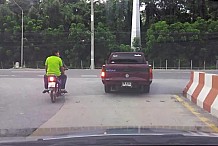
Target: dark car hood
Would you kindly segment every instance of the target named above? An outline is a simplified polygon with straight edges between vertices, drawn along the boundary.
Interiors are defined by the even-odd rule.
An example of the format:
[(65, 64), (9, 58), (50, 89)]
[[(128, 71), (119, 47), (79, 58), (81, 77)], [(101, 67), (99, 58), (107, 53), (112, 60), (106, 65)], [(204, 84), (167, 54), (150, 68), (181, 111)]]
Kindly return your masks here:
[(71, 133), (67, 135), (61, 135), (49, 137), (29, 137), (22, 140), (6, 141), (0, 141), (0, 145), (9, 144), (12, 146), (24, 145), (25, 144), (30, 146), (33, 145), (51, 146), (54, 144), (58, 146), (61, 145), (127, 145), (134, 144), (132, 145), (151, 144), (218, 144), (218, 134), (216, 133), (195, 132), (189, 131), (177, 130), (173, 129), (155, 128), (111, 128), (109, 129), (102, 129), (90, 130), (78, 132)]

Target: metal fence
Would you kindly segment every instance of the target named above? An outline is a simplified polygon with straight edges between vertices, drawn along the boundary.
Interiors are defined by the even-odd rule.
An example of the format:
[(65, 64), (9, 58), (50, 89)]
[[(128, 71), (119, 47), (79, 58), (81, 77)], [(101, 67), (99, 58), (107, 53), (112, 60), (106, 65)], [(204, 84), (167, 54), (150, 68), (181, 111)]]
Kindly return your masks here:
[(202, 63), (196, 62), (195, 62), (192, 60), (188, 61), (184, 61), (183, 59), (183, 61), (178, 59), (179, 60), (168, 61), (170, 60), (164, 60), (156, 61), (158, 60), (149, 61), (149, 64), (152, 65), (153, 70), (154, 69), (179, 69), (177, 70), (181, 69), (185, 69), (198, 70), (207, 70), (218, 69), (218, 60), (217, 60), (213, 62), (206, 62), (205, 60), (203, 61), (199, 61)]
[[(25, 62), (24, 60), (24, 64), (23, 67), (26, 68), (32, 68), (39, 69), (44, 68), (44, 63), (43, 61), (29, 62)], [(20, 68), (20, 62), (2, 62), (1, 60), (0, 65), (0, 69), (5, 69), (16, 68)]]
[[(46, 62), (42, 61), (38, 61), (30, 62), (25, 62), (24, 60), (24, 64), (23, 67), (26, 68), (40, 69), (44, 69), (45, 67), (44, 63)], [(20, 62), (4, 62), (0, 61), (0, 69), (7, 69), (16, 68), (20, 68)], [(81, 61), (80, 65), (75, 66), (75, 65), (70, 64), (66, 64), (68, 68), (73, 69), (89, 69), (90, 67), (89, 65), (85, 64)], [(102, 67), (102, 65), (96, 65), (95, 68), (98, 69)]]
[[(177, 59), (179, 60), (155, 60), (149, 61), (149, 64), (153, 66), (151, 67), (154, 69), (178, 69), (178, 70), (182, 69), (201, 70), (209, 70), (218, 69), (218, 60), (211, 62), (201, 61), (201, 63), (197, 62), (192, 61), (194, 60), (187, 61), (181, 60)], [(24, 67), (26, 68), (43, 69), (44, 67), (44, 61), (26, 62), (24, 60)], [(17, 68), (17, 62), (0, 62), (0, 68), (2, 69)], [(81, 62), (80, 66), (72, 66), (67, 64), (68, 67), (74, 69), (88, 69), (91, 67), (88, 65), (84, 65), (82, 61)], [(101, 68), (103, 64), (99, 64), (95, 66), (96, 69), (100, 69)]]

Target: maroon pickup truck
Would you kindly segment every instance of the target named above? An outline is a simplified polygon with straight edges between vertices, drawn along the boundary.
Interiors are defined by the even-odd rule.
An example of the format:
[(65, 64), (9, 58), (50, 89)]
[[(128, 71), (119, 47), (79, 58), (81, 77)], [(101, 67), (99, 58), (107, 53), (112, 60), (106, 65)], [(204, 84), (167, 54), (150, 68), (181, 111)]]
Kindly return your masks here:
[(152, 73), (152, 69), (151, 67), (146, 60), (144, 56), (144, 53), (140, 52), (112, 52), (106, 64), (102, 66), (101, 78), (104, 85), (105, 92), (108, 93), (112, 91), (113, 90), (118, 90), (121, 88), (139, 88), (141, 92), (148, 93), (150, 89), (150, 85), (152, 82), (152, 77), (153, 79)]

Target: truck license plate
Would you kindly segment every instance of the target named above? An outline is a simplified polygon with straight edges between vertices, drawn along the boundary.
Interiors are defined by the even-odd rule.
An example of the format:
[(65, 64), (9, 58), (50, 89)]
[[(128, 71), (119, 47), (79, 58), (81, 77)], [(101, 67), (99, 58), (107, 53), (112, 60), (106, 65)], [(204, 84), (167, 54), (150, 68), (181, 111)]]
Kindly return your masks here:
[(131, 82), (122, 82), (122, 86), (127, 87), (131, 87), (132, 86)]

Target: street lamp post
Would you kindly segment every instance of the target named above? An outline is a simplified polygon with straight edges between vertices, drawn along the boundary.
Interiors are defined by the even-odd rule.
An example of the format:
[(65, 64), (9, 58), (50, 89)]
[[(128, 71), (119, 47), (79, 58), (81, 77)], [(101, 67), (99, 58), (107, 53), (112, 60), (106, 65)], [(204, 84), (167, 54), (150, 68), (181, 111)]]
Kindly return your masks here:
[(23, 53), (24, 55), (23, 51), (24, 43), (23, 44), (24, 32), (24, 26), (23, 22), (24, 24), (23, 19), (23, 9), (19, 6), (15, 0), (13, 0), (16, 5), (18, 6), (21, 11), (22, 17), (22, 23), (21, 30), (22, 28), (21, 39), (21, 61), (20, 65), (22, 69), (23, 65)]
[(93, 0), (89, 1), (91, 2), (91, 63), (90, 68), (93, 69), (95, 68), (94, 61), (94, 11), (93, 4)]

